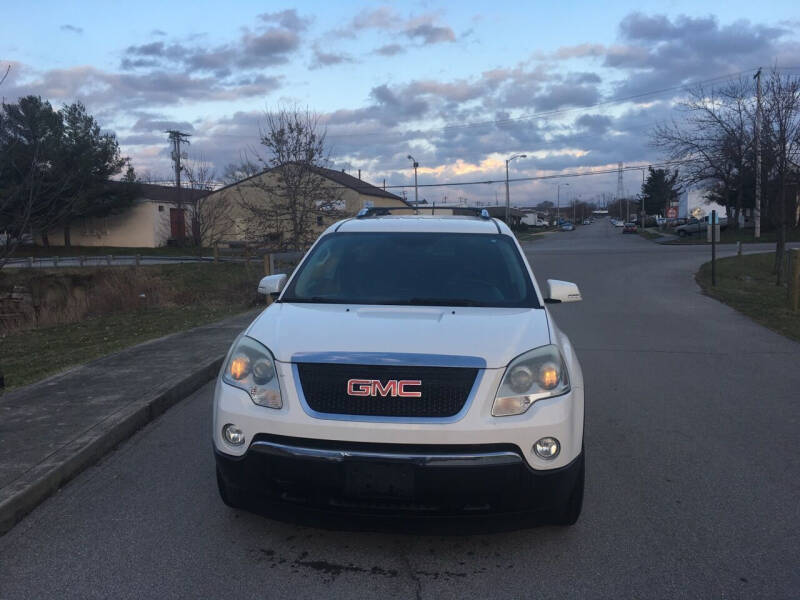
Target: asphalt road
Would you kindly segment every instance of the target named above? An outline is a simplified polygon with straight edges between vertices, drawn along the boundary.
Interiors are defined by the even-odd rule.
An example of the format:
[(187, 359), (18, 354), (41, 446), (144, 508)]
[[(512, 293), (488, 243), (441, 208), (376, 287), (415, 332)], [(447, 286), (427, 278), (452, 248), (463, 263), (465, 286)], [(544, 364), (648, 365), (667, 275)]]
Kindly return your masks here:
[(210, 385), (180, 404), (46, 502), (0, 540), (0, 598), (336, 598), (359, 597), (436, 598), (679, 598), (797, 598), (800, 594), (800, 458), (797, 450), (800, 389), (800, 347), (699, 293), (692, 274), (707, 258), (708, 248), (659, 246), (600, 222), (570, 233), (551, 234), (527, 248), (540, 283), (549, 277), (578, 282), (585, 297), (583, 303), (555, 306), (552, 312), (577, 347), (587, 381), (587, 489), (582, 519), (572, 528), (545, 527), (508, 533), (451, 537), (319, 530), (274, 521), (226, 508), (216, 496), (210, 440)]

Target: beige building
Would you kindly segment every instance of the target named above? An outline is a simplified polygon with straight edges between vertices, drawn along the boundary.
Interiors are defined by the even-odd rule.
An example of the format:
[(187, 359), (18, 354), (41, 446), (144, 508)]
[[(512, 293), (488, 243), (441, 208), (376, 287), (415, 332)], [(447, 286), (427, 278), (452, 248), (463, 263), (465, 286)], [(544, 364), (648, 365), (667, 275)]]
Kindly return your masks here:
[[(70, 225), (70, 241), (73, 246), (133, 247), (158, 247), (167, 245), (168, 240), (178, 238), (180, 230), (180, 215), (175, 187), (150, 184), (138, 184), (140, 192), (131, 207), (117, 214), (100, 217), (76, 219)], [(201, 190), (181, 189), (185, 214), (184, 223), (186, 236), (191, 236), (191, 216), (193, 203), (209, 193)], [(48, 238), (50, 246), (64, 246), (63, 229), (55, 228), (48, 231)], [(36, 236), (36, 244), (42, 244), (41, 236)]]
[[(201, 201), (198, 209), (203, 223), (204, 244), (210, 245), (216, 242), (233, 241), (252, 241), (265, 242), (278, 246), (291, 244), (291, 227), (286, 208), (285, 193), (281, 177), (276, 169), (271, 169), (214, 191)], [(408, 203), (402, 198), (344, 172), (320, 167), (311, 167), (318, 178), (317, 183), (309, 185), (315, 198), (304, 213), (308, 234), (312, 239), (333, 222), (344, 217), (353, 216), (364, 207), (410, 207)]]

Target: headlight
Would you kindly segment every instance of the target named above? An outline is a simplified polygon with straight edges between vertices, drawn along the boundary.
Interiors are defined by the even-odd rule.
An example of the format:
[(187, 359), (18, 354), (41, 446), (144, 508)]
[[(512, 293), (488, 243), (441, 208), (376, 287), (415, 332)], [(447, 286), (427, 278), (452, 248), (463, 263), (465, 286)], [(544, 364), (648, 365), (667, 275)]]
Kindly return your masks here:
[(273, 358), (269, 350), (263, 345), (251, 338), (242, 335), (237, 341), (229, 354), (228, 361), (223, 372), (223, 380), (231, 385), (247, 391), (254, 403), (266, 407), (277, 409), (282, 408), (282, 401)]
[(567, 370), (558, 348), (553, 345), (547, 345), (527, 352), (514, 359), (507, 368), (500, 385), (492, 409), (492, 415), (496, 417), (523, 414), (535, 401), (564, 394), (570, 390), (569, 380)]

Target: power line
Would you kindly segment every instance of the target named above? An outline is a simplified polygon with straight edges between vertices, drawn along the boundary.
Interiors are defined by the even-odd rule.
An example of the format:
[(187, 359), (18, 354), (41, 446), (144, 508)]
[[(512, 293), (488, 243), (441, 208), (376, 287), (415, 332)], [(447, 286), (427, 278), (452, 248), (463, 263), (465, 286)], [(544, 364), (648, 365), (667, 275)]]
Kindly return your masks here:
[[(588, 172), (570, 172), (558, 174), (529, 177), (510, 178), (508, 182), (518, 182), (535, 181), (566, 178), (570, 178), (615, 173), (620, 172), (619, 166), (607, 169), (599, 170)], [(505, 183), (505, 179), (492, 180), (440, 183), (432, 184), (419, 184), (419, 188), (428, 187), (451, 187)], [(677, 166), (691, 162), (691, 160), (677, 160), (650, 164), (639, 166), (631, 166), (623, 167), (621, 171), (639, 171), (649, 168), (660, 168), (672, 166)], [(388, 185), (386, 189), (402, 189), (414, 186), (412, 185)]]

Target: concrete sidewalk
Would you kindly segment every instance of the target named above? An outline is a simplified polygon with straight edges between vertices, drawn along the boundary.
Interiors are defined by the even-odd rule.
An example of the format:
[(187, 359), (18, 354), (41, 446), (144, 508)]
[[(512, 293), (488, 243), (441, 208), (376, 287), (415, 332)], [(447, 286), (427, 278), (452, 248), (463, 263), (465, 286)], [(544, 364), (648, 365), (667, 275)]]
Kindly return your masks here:
[(216, 376), (224, 356), (233, 340), (257, 315), (259, 311), (251, 311), (222, 321), (144, 343), (102, 358), (31, 385), (0, 396), (0, 534), (4, 533), (40, 502), (81, 471), (94, 463), (110, 450), (145, 424)]

